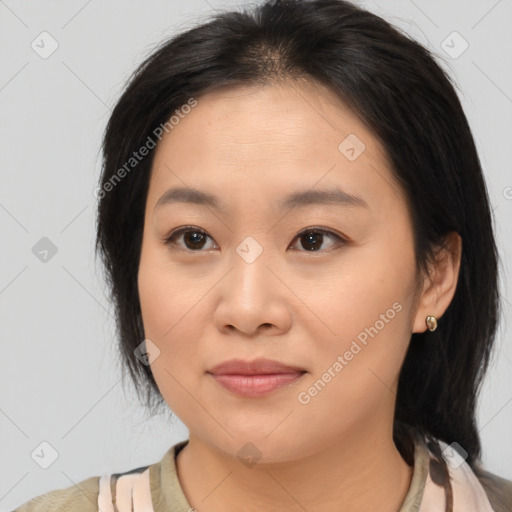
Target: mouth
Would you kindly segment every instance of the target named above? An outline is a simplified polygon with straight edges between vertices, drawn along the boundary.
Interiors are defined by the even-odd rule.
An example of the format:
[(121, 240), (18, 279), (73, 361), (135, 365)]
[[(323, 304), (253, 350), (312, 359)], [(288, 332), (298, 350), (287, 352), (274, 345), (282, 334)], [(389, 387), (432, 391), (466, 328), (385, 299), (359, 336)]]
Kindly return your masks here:
[(248, 397), (259, 397), (266, 396), (286, 386), (291, 385), (302, 377), (308, 371), (299, 367), (287, 365), (273, 360), (263, 359), (259, 359), (252, 361), (246, 361), (235, 359), (224, 362), (217, 366), (206, 372), (212, 376), (214, 380), (224, 388), (239, 396)]

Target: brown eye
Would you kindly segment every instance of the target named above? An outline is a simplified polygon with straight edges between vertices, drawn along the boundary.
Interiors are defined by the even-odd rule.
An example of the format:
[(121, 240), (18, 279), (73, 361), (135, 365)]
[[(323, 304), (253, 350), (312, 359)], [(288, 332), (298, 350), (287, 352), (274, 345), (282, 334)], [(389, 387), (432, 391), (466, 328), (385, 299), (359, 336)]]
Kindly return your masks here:
[[(202, 250), (205, 246), (207, 241), (210, 237), (202, 230), (196, 228), (186, 227), (173, 232), (170, 236), (166, 238), (165, 243), (168, 245), (174, 245), (185, 250), (196, 251)], [(180, 239), (184, 240), (182, 244), (176, 242)]]
[[(347, 242), (342, 237), (331, 231), (320, 228), (309, 228), (298, 234), (296, 238), (300, 240), (301, 246), (304, 249), (309, 252), (317, 252), (321, 250), (326, 238), (329, 238), (334, 241), (329, 248)], [(324, 248), (323, 250), (329, 250)]]
[[(300, 241), (300, 252), (319, 252), (329, 250), (347, 242), (343, 237), (329, 230), (322, 228), (309, 228), (299, 233), (295, 238)], [(191, 226), (178, 229), (165, 239), (165, 244), (174, 248), (192, 252), (200, 252), (217, 247), (213, 242), (214, 246), (208, 246), (208, 240), (213, 240), (206, 232), (198, 228)], [(332, 241), (325, 248), (326, 240)]]

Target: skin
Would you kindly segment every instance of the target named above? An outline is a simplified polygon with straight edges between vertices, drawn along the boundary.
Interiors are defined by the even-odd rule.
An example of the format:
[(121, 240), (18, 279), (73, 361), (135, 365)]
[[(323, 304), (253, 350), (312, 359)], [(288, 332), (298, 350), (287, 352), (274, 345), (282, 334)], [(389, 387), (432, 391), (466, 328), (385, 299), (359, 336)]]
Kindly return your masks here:
[[(177, 458), (178, 476), (188, 502), (200, 512), (261, 511), (398, 511), (410, 486), (412, 471), (393, 444), (392, 431), (398, 376), (412, 333), (426, 331), (425, 316), (434, 314), (439, 320), (453, 298), (459, 270), (461, 241), (459, 235), (452, 234), (429, 276), (416, 273), (410, 214), (400, 188), (395, 183), (383, 148), (362, 122), (328, 88), (312, 83), (287, 82), (279, 84), (218, 90), (198, 98), (198, 104), (161, 141), (156, 149), (148, 193), (138, 283), (145, 334), (161, 351), (150, 366), (166, 403), (190, 430), (189, 442)], [(305, 376), (266, 397), (242, 398), (221, 387), (206, 371), (231, 357), (251, 360), (262, 356), (306, 369)], [(373, 325), (397, 302), (402, 308), (306, 405), (297, 396), (312, 386), (363, 331)], [(326, 188), (337, 186), (366, 200), (368, 207), (327, 204), (300, 206), (280, 212), (276, 205), (292, 191)], [(195, 187), (218, 197), (224, 211), (196, 204), (174, 203), (155, 208), (158, 199), (173, 186)], [(188, 236), (178, 236), (170, 246), (164, 240), (176, 228), (190, 225), (209, 235), (195, 250)], [(345, 238), (344, 244), (325, 234), (316, 251), (307, 250), (313, 245), (300, 232), (309, 227), (321, 227)], [(352, 162), (337, 147), (348, 134), (356, 134), (366, 149)], [(250, 264), (235, 250), (250, 235), (264, 251)], [(249, 467), (236, 454), (249, 442), (257, 448), (260, 459)]]

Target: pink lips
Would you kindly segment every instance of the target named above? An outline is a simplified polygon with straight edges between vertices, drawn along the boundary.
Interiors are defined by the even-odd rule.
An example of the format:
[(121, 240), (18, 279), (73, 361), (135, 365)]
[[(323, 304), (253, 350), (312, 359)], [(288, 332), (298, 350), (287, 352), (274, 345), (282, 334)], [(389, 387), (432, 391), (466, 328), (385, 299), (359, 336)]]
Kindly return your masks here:
[(253, 361), (245, 361), (238, 359), (233, 359), (218, 365), (208, 371), (218, 383), (235, 394), (246, 397), (258, 397), (267, 395), (288, 384), (292, 383), (303, 375), (306, 371), (302, 368), (286, 365), (274, 360), (262, 359), (257, 359)]

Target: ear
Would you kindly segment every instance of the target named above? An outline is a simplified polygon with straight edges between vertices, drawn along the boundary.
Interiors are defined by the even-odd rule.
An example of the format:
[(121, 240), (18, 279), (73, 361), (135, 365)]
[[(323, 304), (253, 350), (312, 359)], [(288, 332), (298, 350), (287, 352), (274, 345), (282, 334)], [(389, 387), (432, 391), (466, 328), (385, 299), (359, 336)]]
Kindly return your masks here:
[(431, 315), (436, 317), (439, 321), (452, 300), (457, 286), (462, 250), (462, 239), (458, 233), (454, 231), (445, 235), (443, 243), (437, 250), (435, 256), (435, 262), (429, 266), (429, 275), (424, 277), (423, 288), (417, 303), (417, 309), (413, 325), (413, 332), (424, 332), (428, 329), (425, 320), (427, 316)]

